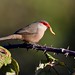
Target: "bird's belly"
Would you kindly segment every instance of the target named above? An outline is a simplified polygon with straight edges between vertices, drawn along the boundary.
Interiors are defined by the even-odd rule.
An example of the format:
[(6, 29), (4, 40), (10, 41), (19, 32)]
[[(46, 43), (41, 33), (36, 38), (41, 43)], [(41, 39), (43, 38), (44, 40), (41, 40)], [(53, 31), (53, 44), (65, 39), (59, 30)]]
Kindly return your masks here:
[(25, 35), (22, 37), (25, 39), (22, 39), (28, 42), (35, 42), (33, 43), (39, 42), (39, 40), (43, 37), (44, 33), (40, 34), (42, 33), (35, 33), (37, 34)]

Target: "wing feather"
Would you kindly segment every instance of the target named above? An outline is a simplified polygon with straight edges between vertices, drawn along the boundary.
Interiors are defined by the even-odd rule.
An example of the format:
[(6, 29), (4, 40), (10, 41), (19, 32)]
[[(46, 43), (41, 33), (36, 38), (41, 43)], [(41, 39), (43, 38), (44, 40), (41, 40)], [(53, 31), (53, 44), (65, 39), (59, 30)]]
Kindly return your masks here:
[(15, 34), (36, 34), (38, 29), (38, 28), (35, 23), (34, 24), (28, 25), (24, 28), (22, 28), (16, 31)]

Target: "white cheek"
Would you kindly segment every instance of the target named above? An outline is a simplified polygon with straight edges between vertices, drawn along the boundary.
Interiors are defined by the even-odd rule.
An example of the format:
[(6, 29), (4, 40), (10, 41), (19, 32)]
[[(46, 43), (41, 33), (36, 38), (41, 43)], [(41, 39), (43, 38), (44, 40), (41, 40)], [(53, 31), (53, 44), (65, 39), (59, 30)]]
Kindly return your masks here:
[(38, 27), (40, 29), (44, 31), (48, 28), (44, 25), (43, 24), (39, 24)]

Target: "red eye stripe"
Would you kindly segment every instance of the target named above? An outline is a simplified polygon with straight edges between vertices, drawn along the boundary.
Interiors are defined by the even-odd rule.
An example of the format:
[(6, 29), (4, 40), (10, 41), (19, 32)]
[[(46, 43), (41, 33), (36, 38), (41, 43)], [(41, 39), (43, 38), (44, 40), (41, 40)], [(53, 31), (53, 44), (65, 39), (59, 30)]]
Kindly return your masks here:
[(46, 22), (42, 22), (44, 21), (40, 22), (41, 23), (49, 28), (50, 28), (50, 25)]

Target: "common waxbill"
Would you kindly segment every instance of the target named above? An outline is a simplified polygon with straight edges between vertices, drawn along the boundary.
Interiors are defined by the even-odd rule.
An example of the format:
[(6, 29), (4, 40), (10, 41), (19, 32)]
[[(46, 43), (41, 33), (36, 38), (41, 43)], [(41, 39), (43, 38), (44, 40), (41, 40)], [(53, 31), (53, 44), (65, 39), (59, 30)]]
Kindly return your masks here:
[(25, 26), (25, 27), (20, 29), (13, 34), (5, 37), (0, 38), (0, 41), (11, 39), (17, 39), (22, 40), (28, 42), (36, 43), (39, 42), (39, 41), (43, 36), (47, 28), (49, 28), (51, 32), (51, 33), (55, 35), (55, 34), (52, 29), (50, 25), (47, 21), (43, 20), (39, 20), (41, 21), (34, 22), (29, 25)]

